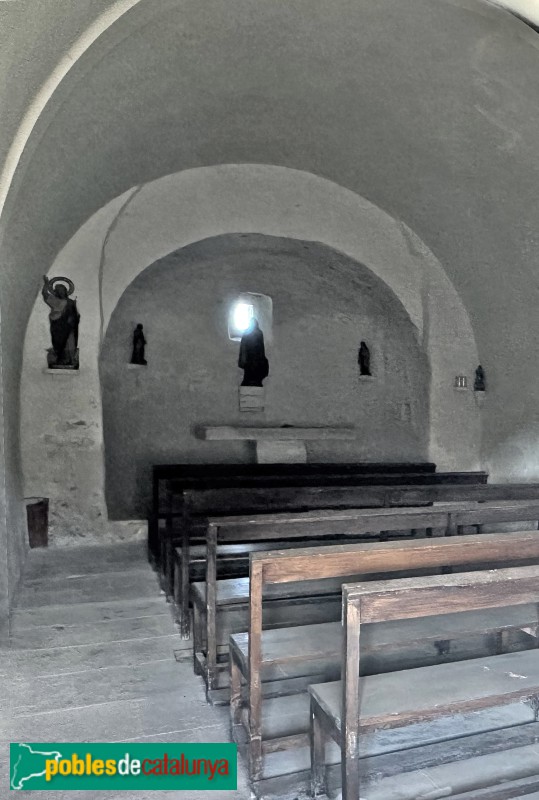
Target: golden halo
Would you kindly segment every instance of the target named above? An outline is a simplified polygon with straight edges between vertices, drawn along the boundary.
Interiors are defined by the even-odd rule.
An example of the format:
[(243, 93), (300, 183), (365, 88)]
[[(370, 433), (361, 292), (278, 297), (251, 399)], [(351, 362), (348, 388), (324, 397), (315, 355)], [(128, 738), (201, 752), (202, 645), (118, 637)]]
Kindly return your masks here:
[(64, 277), (55, 277), (50, 279), (49, 283), (53, 291), (56, 283), (61, 283), (66, 285), (68, 297), (72, 295), (75, 289), (74, 283), (68, 278)]

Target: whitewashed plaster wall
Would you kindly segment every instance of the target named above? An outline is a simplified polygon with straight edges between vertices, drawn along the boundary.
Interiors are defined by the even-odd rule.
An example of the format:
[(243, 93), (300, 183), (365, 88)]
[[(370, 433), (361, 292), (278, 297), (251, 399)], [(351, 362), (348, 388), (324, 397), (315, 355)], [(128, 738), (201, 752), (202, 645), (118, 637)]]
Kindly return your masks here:
[[(309, 462), (424, 461), (428, 458), (430, 366), (407, 312), (385, 284), (360, 263), (321, 244), (294, 239), (242, 233), (213, 237), (180, 249), (149, 266), (126, 289), (112, 315), (101, 352), (100, 367), (104, 427), (107, 505), (110, 518), (123, 520), (147, 516), (151, 505), (151, 464), (184, 461), (192, 463), (253, 462), (255, 448), (247, 442), (203, 442), (193, 434), (200, 425), (259, 425), (352, 426), (357, 435), (349, 441), (311, 441), (306, 444)], [(243, 374), (237, 367), (239, 344), (228, 339), (228, 320), (231, 307), (241, 293), (249, 290), (272, 297), (273, 327), (262, 324), (271, 374), (265, 384), (265, 410), (246, 414), (239, 410), (238, 386)], [(147, 367), (130, 366), (133, 328), (140, 322), (145, 326)], [(360, 340), (366, 340), (370, 347), (372, 377), (359, 379), (357, 359)]]
[[(8, 612), (10, 601), (10, 573), (8, 569), (9, 553), (8, 528), (6, 494), (6, 473), (4, 427), (3, 408), (3, 385), (2, 350), (0, 345), (0, 643), (8, 631)], [(16, 575), (16, 570), (11, 574)]]
[(38, 295), (26, 334), (21, 385), (21, 432), (25, 495), (50, 497), (52, 535), (59, 541), (73, 541), (79, 536), (117, 535), (107, 523), (104, 495), (103, 434), (98, 369), (99, 350), (112, 313), (126, 288), (149, 264), (182, 247), (215, 236), (230, 233), (256, 233), (322, 243), (362, 263), (387, 284), (405, 308), (429, 357), (431, 372), (430, 404), (431, 418), (429, 457), (442, 469), (476, 469), (480, 462), (480, 414), (471, 392), (455, 392), (452, 387), (455, 374), (466, 374), (471, 381), (478, 359), (471, 323), (458, 295), (437, 259), (409, 228), (357, 194), (310, 173), (269, 165), (241, 164), (190, 169), (138, 187), (109, 204), (86, 223), (59, 254), (48, 275), (66, 274), (75, 282), (81, 315), (80, 342), (81, 368), (78, 375), (52, 375), (44, 372), (45, 350), (49, 340), (47, 311)]

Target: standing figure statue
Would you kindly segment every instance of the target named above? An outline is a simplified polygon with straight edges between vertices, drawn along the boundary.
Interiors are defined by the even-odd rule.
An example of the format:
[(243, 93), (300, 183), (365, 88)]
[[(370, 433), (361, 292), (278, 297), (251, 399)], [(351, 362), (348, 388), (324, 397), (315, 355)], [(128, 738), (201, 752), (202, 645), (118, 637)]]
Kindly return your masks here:
[(370, 365), (370, 352), (368, 347), (364, 341), (361, 341), (360, 346), (358, 353), (358, 362), (360, 369), (360, 375), (371, 376)]
[(262, 387), (263, 381), (269, 374), (269, 362), (265, 355), (264, 338), (263, 333), (260, 329), (258, 321), (253, 318), (249, 327), (242, 337), (240, 345), (238, 364), (239, 368), (244, 369), (244, 376), (241, 386), (249, 386)]
[(481, 365), (479, 365), (476, 370), (475, 375), (474, 387), (474, 391), (484, 392), (486, 389), (485, 374), (483, 369)]
[(43, 275), (42, 297), (51, 310), (49, 316), (52, 347), (48, 351), (47, 359), (49, 368), (79, 369), (78, 349), (78, 330), (80, 318), (75, 300), (71, 300), (70, 296), (74, 290), (74, 285), (72, 281), (66, 278), (60, 277), (49, 279)]
[(143, 325), (139, 323), (137, 325), (133, 335), (133, 348), (131, 360), (131, 364), (143, 365), (147, 365), (147, 361), (145, 359), (145, 350), (146, 340), (143, 331)]

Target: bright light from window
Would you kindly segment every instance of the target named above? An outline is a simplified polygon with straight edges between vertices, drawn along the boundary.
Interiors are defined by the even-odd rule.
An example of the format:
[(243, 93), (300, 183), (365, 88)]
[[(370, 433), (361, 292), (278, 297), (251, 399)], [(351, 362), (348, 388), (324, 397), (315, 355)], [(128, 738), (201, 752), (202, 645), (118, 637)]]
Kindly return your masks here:
[(238, 302), (234, 308), (233, 317), (233, 328), (239, 333), (244, 333), (249, 327), (254, 314), (254, 309), (253, 305), (241, 302)]

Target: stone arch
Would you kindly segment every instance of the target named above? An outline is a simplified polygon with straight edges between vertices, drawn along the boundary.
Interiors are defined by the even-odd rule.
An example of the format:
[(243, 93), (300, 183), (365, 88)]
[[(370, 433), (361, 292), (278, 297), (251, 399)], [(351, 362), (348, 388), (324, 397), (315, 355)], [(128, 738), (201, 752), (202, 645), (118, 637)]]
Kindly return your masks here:
[[(435, 256), (407, 226), (360, 196), (328, 180), (306, 172), (271, 165), (241, 164), (198, 168), (173, 174), (133, 189), (106, 205), (80, 229), (58, 256), (49, 274), (67, 272), (76, 284), (81, 315), (81, 371), (75, 378), (43, 375), (43, 347), (35, 344), (47, 341), (46, 316), (38, 298), (27, 330), (21, 387), (24, 474), (28, 493), (51, 496), (51, 524), (68, 525), (81, 534), (100, 529), (107, 520), (103, 484), (103, 432), (98, 367), (99, 351), (110, 317), (125, 289), (150, 264), (176, 250), (202, 240), (229, 233), (255, 233), (321, 243), (365, 265), (391, 289), (406, 310), (429, 357), (431, 372), (430, 400), (431, 418), (429, 457), (443, 469), (471, 469), (479, 467), (480, 418), (471, 392), (455, 392), (452, 387), (455, 374), (472, 374), (479, 360), (472, 327), (463, 303)], [(55, 495), (64, 486), (65, 465), (69, 463), (73, 480), (69, 496), (55, 504)], [(45, 409), (54, 429), (44, 434), (35, 413), (36, 404)], [(63, 392), (64, 405), (57, 403), (60, 383), (76, 380), (77, 392)], [(35, 485), (44, 480), (41, 466), (48, 458), (48, 487)]]
[[(187, 245), (148, 266), (125, 290), (111, 316), (99, 357), (103, 421), (107, 508), (111, 519), (131, 519), (143, 516), (151, 502), (151, 464), (157, 461), (220, 462), (247, 462), (253, 459), (253, 448), (246, 442), (205, 442), (192, 434), (199, 425), (351, 425), (357, 436), (347, 441), (310, 441), (307, 446), (310, 461), (426, 461), (428, 452), (430, 364), (410, 317), (389, 287), (362, 264), (317, 242), (244, 233), (222, 235)], [(268, 336), (268, 318), (260, 317), (269, 359), (269, 380), (264, 382), (264, 413), (240, 413), (237, 388), (242, 374), (238, 368), (239, 342), (230, 340), (228, 327), (230, 311), (240, 292), (249, 288), (271, 299), (276, 321), (273, 336)], [(148, 367), (130, 366), (132, 331), (142, 322), (148, 339)], [(372, 376), (361, 379), (358, 374), (358, 349), (362, 338), (370, 343)]]

